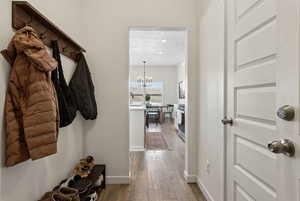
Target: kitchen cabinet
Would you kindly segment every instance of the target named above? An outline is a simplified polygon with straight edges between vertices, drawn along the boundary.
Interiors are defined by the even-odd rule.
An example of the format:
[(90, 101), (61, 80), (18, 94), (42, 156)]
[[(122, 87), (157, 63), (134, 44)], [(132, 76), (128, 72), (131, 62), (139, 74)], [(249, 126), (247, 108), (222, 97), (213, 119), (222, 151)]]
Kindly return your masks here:
[(129, 107), (130, 119), (130, 125), (129, 129), (130, 133), (130, 151), (144, 151), (145, 147), (145, 122), (145, 106), (131, 106)]

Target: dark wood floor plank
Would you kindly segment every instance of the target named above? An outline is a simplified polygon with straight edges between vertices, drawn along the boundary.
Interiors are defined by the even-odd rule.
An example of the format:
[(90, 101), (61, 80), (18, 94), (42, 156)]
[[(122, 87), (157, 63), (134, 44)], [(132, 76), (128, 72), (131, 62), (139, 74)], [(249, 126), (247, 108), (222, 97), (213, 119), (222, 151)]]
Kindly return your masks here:
[(185, 145), (180, 138), (176, 135), (176, 131), (171, 122), (167, 122), (161, 126), (162, 132), (165, 138), (169, 148), (169, 150), (160, 151), (154, 150), (142, 152), (130, 152), (130, 185), (107, 185), (107, 187), (101, 194), (98, 201), (206, 201), (203, 195), (196, 184), (187, 184), (184, 179), (184, 165), (185, 161), (184, 156)]

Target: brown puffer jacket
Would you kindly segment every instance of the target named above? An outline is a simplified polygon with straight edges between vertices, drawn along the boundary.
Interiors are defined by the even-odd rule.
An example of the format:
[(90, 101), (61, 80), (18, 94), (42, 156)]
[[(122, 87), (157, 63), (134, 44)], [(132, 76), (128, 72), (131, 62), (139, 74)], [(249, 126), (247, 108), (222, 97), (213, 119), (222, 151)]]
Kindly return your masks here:
[(6, 51), (6, 58), (12, 65), (6, 98), (5, 110), (6, 124), (6, 166), (12, 166), (29, 159), (35, 160), (53, 154), (57, 152), (57, 139), (59, 122), (58, 107), (56, 93), (52, 84), (49, 72), (53, 70), (57, 67), (57, 63), (48, 53), (44, 45), (36, 33), (31, 27), (27, 26), (16, 32)]

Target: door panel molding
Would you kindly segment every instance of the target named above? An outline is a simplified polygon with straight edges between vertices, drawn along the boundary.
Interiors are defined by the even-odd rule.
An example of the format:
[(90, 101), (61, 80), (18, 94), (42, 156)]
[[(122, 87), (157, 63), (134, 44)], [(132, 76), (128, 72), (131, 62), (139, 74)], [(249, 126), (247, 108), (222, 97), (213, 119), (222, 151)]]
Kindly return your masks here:
[(227, 128), (227, 201), (233, 201), (253, 200), (260, 201), (266, 200), (271, 201), (278, 201), (278, 182), (276, 175), (278, 172), (278, 156), (270, 152), (266, 147), (267, 143), (278, 136), (277, 127), (276, 110), (277, 106), (276, 99), (278, 91), (277, 84), (278, 77), (277, 73), (278, 57), (277, 47), (278, 33), (277, 10), (277, 1), (271, 0), (227, 0), (227, 65), (228, 81), (227, 90), (228, 94), (227, 98), (228, 116), (232, 116), (234, 121), (233, 126)]

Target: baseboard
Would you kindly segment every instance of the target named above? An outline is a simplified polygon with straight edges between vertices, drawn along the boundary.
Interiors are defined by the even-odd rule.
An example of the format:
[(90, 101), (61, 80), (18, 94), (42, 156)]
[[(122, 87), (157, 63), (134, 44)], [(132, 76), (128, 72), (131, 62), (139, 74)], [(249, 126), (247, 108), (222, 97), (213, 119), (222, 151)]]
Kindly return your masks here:
[(106, 179), (106, 183), (109, 184), (129, 184), (130, 182), (130, 177), (128, 176), (107, 176)]
[(130, 146), (130, 151), (135, 152), (145, 151), (145, 148), (142, 146), (132, 146), (131, 148)]
[(198, 186), (205, 197), (207, 201), (214, 201), (214, 200), (210, 194), (205, 186), (204, 186), (199, 177), (198, 176), (197, 181)]
[(197, 183), (197, 176), (195, 175), (189, 175), (187, 171), (184, 171), (184, 177), (187, 183)]

